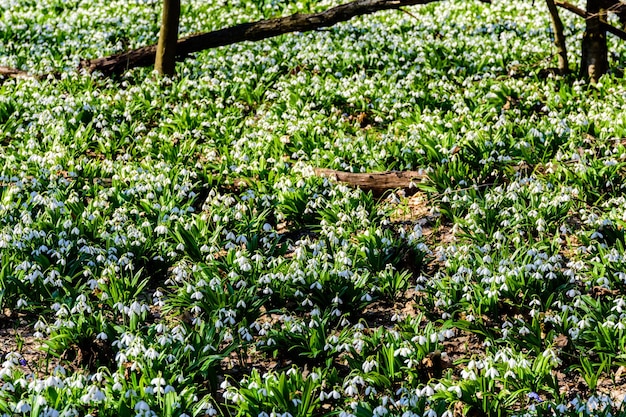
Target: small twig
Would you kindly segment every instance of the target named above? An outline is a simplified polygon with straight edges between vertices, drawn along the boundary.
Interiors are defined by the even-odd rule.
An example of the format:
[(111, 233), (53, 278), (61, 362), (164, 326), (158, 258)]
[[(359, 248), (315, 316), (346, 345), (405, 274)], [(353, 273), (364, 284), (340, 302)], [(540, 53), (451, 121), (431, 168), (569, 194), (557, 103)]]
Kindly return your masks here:
[(419, 18), (417, 16), (410, 12), (402, 8), (397, 9), (404, 13), (415, 19), (415, 20), (419, 20)]

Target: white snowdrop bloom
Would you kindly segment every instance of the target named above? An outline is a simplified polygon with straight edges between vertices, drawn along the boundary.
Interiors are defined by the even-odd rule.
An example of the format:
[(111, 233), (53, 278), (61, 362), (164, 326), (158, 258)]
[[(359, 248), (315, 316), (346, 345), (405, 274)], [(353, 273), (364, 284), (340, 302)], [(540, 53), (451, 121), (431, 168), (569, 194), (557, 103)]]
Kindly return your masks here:
[(497, 377), (501, 375), (500, 374), (496, 368), (492, 367), (489, 367), (485, 372), (485, 376), (488, 378), (492, 379)]
[(412, 341), (417, 343), (422, 346), (426, 344), (428, 342), (427, 338), (423, 335), (421, 335), (413, 337)]
[(421, 389), (420, 394), (422, 396), (429, 397), (433, 396), (435, 392), (433, 388), (429, 385), (426, 385), (425, 387)]
[(463, 379), (474, 380), (478, 379), (475, 372), (471, 370), (464, 369), (462, 370), (461, 371), (461, 375)]
[(168, 228), (164, 225), (161, 224), (154, 229), (154, 232), (158, 235), (164, 235), (168, 233)]
[(377, 361), (373, 360), (369, 360), (371, 361), (364, 361), (362, 365), (362, 368), (365, 373), (368, 373), (375, 369), (378, 365)]
[(376, 407), (373, 411), (373, 416), (382, 416), (388, 414), (388, 412), (389, 412), (387, 408), (381, 405), (381, 406)]
[(154, 378), (151, 380), (151, 384), (155, 386), (163, 386), (167, 383), (166, 382), (163, 377), (156, 377), (158, 378)]
[[(59, 417), (60, 415), (59, 411), (48, 406), (46, 406), (42, 411), (40, 415), (42, 417)], [(45, 405), (45, 402), (44, 404), (40, 404), (40, 406), (43, 405)]]
[(457, 398), (461, 398), (462, 396), (462, 391), (460, 387), (456, 385), (453, 385), (449, 387), (448, 386), (447, 391), (453, 392), (456, 394)]
[(135, 411), (142, 412), (146, 413), (144, 412), (150, 411), (150, 407), (145, 401), (141, 400), (137, 402), (134, 408)]
[(400, 348), (395, 350), (394, 352), (394, 356), (400, 356), (407, 357), (413, 353), (413, 351), (411, 348), (407, 347), (402, 347)]
[(587, 402), (586, 407), (589, 412), (592, 412), (600, 409), (600, 402), (598, 398), (597, 397), (592, 395), (592, 396), (587, 399)]
[(424, 417), (438, 417), (437, 412), (433, 409), (429, 409), (424, 415)]
[(151, 347), (152, 348), (147, 349), (144, 354), (144, 357), (150, 360), (154, 360), (158, 357), (158, 353), (155, 349)]
[(30, 405), (23, 400), (20, 400), (15, 406), (15, 407), (14, 411), (21, 414), (25, 414), (31, 411), (32, 409)]
[(81, 396), (81, 401), (86, 404), (102, 402), (106, 399), (105, 393), (95, 386), (89, 386), (87, 393)]

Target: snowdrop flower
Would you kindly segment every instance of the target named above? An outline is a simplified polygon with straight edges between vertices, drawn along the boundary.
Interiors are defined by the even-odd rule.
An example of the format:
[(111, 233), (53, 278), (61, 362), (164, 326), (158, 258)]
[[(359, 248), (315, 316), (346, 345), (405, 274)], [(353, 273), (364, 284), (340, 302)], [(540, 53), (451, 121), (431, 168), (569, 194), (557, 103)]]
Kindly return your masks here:
[(381, 406), (376, 407), (373, 411), (373, 416), (377, 417), (380, 416), (386, 415), (389, 412), (387, 408), (381, 405)]
[(456, 394), (457, 398), (461, 398), (462, 394), (462, 391), (460, 387), (456, 385), (455, 385), (448, 387), (447, 391), (453, 392)]
[(435, 392), (433, 388), (429, 385), (427, 385), (420, 391), (420, 395), (422, 396), (429, 397), (433, 396)]
[(139, 412), (143, 412), (150, 411), (150, 407), (145, 401), (141, 400), (137, 402), (134, 408), (135, 411)]
[(429, 409), (424, 415), (424, 417), (438, 417), (437, 412), (433, 409)]
[(18, 413), (25, 414), (31, 411), (31, 406), (23, 400), (20, 400), (16, 405), (14, 411)]
[(154, 230), (157, 235), (164, 235), (168, 233), (168, 228), (164, 225), (159, 225)]
[(369, 360), (371, 361), (364, 361), (362, 365), (362, 368), (365, 373), (368, 373), (378, 366), (378, 365), (377, 361), (373, 360)]
[(497, 369), (493, 367), (491, 367), (486, 370), (485, 375), (487, 378), (494, 379), (500, 375)]
[(95, 386), (88, 387), (87, 393), (81, 396), (81, 401), (86, 404), (94, 403), (98, 403), (104, 401), (106, 397), (105, 393)]

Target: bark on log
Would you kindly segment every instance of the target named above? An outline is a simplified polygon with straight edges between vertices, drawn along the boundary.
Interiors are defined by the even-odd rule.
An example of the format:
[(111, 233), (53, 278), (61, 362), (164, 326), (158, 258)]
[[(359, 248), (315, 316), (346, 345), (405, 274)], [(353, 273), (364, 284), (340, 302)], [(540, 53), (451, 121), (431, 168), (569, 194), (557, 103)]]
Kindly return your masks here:
[(413, 194), (418, 191), (415, 183), (427, 177), (423, 171), (397, 171), (373, 173), (351, 173), (329, 169), (316, 168), (315, 171), (316, 175), (329, 177), (352, 186), (360, 188), (365, 191), (371, 191), (374, 196), (380, 196), (389, 191), (399, 189), (404, 190), (407, 195)]
[[(190, 54), (204, 50), (232, 44), (244, 41), (256, 41), (292, 32), (303, 32), (331, 26), (358, 16), (369, 14), (384, 10), (396, 9), (406, 6), (430, 3), (439, 0), (356, 0), (351, 2), (331, 8), (322, 12), (309, 14), (296, 14), (284, 17), (241, 24), (211, 32), (180, 38), (177, 44), (177, 59), (182, 60)], [(106, 57), (81, 61), (79, 68), (86, 69), (91, 72), (99, 71), (106, 75), (119, 74), (130, 68), (151, 66), (154, 62), (156, 53), (156, 45), (152, 45)]]
[(32, 75), (28, 72), (13, 68), (2, 66), (0, 66), (0, 77), (11, 78), (37, 78), (36, 76)]

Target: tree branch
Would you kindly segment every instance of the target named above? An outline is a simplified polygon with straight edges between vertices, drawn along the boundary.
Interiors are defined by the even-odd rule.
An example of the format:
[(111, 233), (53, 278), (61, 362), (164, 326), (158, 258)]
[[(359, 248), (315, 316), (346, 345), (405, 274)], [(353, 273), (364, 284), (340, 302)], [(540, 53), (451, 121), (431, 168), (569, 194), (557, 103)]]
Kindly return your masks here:
[[(556, 5), (565, 9), (577, 15), (586, 19), (589, 19), (593, 15), (584, 10), (566, 1), (560, 0), (556, 0), (555, 3)], [(605, 22), (600, 22), (601, 27), (608, 32), (614, 35), (623, 40), (626, 40), (626, 32), (620, 29)]]
[[(177, 41), (177, 59), (182, 60), (190, 54), (204, 50), (228, 45), (244, 41), (256, 41), (292, 32), (305, 32), (347, 21), (357, 16), (370, 14), (384, 10), (396, 9), (405, 6), (430, 3), (439, 0), (355, 0), (355, 1), (334, 7), (318, 13), (306, 14), (296, 14), (284, 17), (241, 24), (227, 28), (182, 38)], [(87, 69), (91, 72), (100, 71), (106, 75), (119, 74), (130, 68), (151, 66), (154, 62), (156, 53), (156, 44), (102, 58), (81, 61), (79, 68)]]

